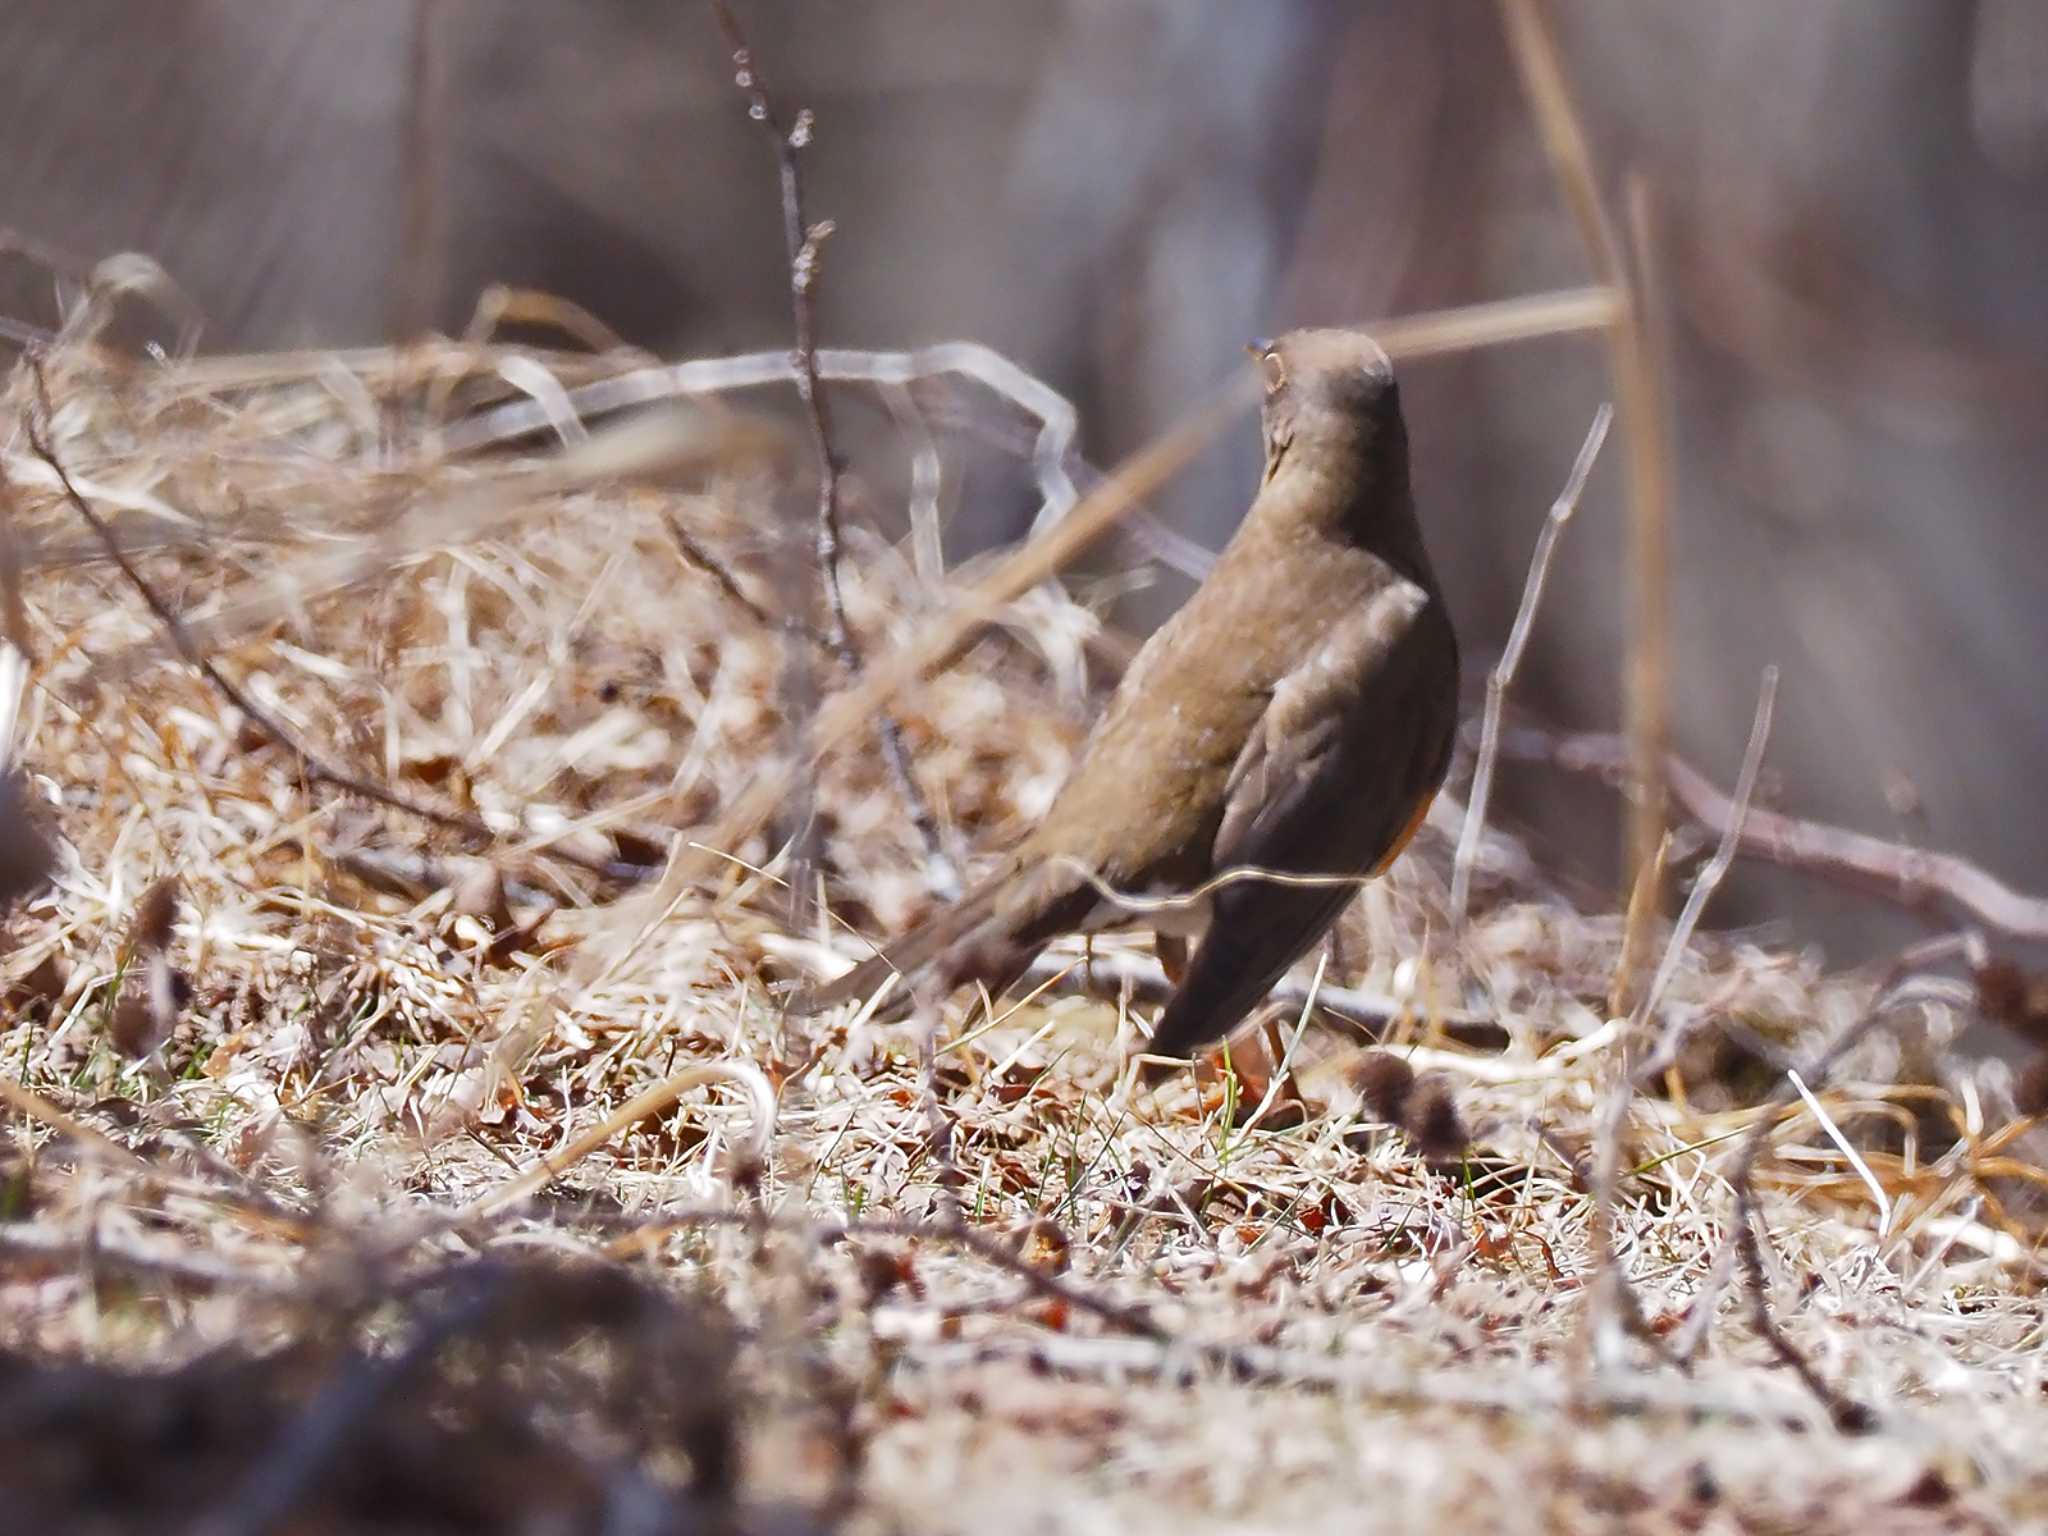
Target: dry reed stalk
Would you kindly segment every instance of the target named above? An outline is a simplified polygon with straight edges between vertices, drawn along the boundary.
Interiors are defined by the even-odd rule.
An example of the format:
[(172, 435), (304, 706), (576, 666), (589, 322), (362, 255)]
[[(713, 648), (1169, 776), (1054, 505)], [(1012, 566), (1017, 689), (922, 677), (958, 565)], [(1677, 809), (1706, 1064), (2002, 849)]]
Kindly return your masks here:
[(430, 328), (446, 282), (447, 256), (446, 188), (449, 98), (445, 35), (447, 7), (443, 0), (411, 0), (412, 23), (408, 46), (404, 158), (404, 210), (397, 271), (391, 285), (390, 339), (396, 346), (409, 343)]
[[(1663, 392), (1645, 296), (1646, 220), (1637, 220), (1639, 269), (1632, 279), (1601, 196), (1593, 158), (1543, 0), (1501, 0), (1509, 43), (1538, 128), (1593, 273), (1618, 298), (1607, 333), (1610, 371), (1627, 453), (1628, 495), (1626, 659), (1623, 702), (1624, 730), (1632, 756), (1623, 889), (1631, 889), (1658, 847), (1665, 829), (1664, 762), (1669, 750), (1670, 643), (1669, 639), (1671, 468)], [(1660, 900), (1633, 905), (1651, 922), (1663, 909)]]

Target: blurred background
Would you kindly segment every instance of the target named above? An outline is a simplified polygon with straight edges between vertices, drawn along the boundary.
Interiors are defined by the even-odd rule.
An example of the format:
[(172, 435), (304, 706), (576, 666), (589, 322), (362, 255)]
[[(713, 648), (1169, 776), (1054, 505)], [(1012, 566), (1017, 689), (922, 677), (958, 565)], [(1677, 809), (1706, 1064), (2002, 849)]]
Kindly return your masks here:
[[(1677, 444), (1674, 746), (1724, 786), (1734, 777), (1762, 665), (1784, 668), (1767, 785), (1779, 808), (1965, 854), (2022, 888), (2048, 888), (2048, 711), (2040, 669), (2048, 648), (2048, 282), (2048, 4), (2017, 0), (1560, 0), (1552, 8), (1611, 203), (1631, 174), (1647, 185)], [(818, 122), (806, 162), (810, 217), (833, 219), (819, 311), (826, 344), (893, 349), (961, 337), (994, 345), (1076, 402), (1090, 459), (1107, 466), (1170, 424), (1241, 360), (1246, 340), (1298, 323), (1343, 323), (1581, 284), (1590, 278), (1489, 0), (985, 0), (736, 0), (772, 86)], [(632, 342), (676, 356), (786, 345), (790, 318), (773, 167), (705, 7), (679, 0), (11, 0), (0, 12), (0, 227), (84, 263), (130, 248), (161, 260), (204, 313), (209, 350), (376, 343), (424, 324), (459, 333), (488, 283), (543, 288), (581, 303)], [(1420, 501), (1466, 645), (1471, 698), (1504, 640), (1535, 533), (1609, 384), (1600, 340), (1578, 336), (1410, 365), (1404, 381)], [(1611, 447), (1564, 547), (1515, 700), (1527, 714), (1571, 730), (1617, 727), (1624, 594), (1620, 457)], [(1500, 813), (1594, 902), (1612, 901), (1620, 833), (1613, 791), (1534, 766), (1505, 768)], [(1774, 920), (1849, 961), (1911, 930), (1866, 899), (1750, 870), (1722, 915)], [(1248, 424), (1156, 501), (1164, 519), (1207, 546), (1225, 540), (1257, 476)], [(0, 260), (0, 311), (27, 335), (56, 315), (47, 269), (20, 253)], [(1021, 480), (982, 486), (961, 513), (968, 543), (1016, 535), (1033, 502)], [(432, 32), (434, 152), (421, 171), (410, 150), (420, 27)], [(1187, 590), (1168, 576), (1135, 609), (1153, 619)], [(408, 246), (408, 192), (427, 210)]]

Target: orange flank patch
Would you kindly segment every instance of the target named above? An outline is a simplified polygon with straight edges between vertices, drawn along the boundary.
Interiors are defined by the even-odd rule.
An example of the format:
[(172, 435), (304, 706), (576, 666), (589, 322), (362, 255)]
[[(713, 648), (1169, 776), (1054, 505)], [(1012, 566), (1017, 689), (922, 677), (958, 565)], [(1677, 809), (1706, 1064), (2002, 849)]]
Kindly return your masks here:
[(1372, 868), (1369, 873), (1376, 877), (1385, 871), (1401, 854), (1420, 828), (1434, 800), (1436, 792), (1433, 788), (1419, 800), (1412, 813), (1390, 845), (1386, 853)]

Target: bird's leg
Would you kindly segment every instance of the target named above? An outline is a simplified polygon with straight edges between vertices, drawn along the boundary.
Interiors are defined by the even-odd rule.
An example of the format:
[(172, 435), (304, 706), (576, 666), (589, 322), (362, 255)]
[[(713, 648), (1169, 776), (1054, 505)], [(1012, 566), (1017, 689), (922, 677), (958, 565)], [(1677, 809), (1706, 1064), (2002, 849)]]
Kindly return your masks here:
[[(917, 1021), (920, 1034), (920, 1072), (932, 1159), (938, 1174), (937, 1212), (948, 1225), (959, 1226), (962, 1220), (960, 1194), (965, 1182), (954, 1157), (954, 1125), (943, 1099), (943, 1089), (938, 1068), (937, 1039), (940, 1021), (936, 1010), (920, 1009)], [(987, 1004), (992, 1010), (993, 1002), (984, 995)]]
[(1184, 935), (1155, 932), (1155, 952), (1165, 976), (1172, 987), (1178, 989), (1186, 971), (1189, 952), (1188, 940)]
[[(1170, 986), (1177, 990), (1187, 969), (1189, 944), (1185, 935), (1155, 930), (1155, 953)], [(1187, 1062), (1173, 1063), (1155, 1060), (1147, 1062), (1138, 1069), (1133, 1082), (1138, 1086), (1155, 1087), (1176, 1073), (1188, 1069)]]

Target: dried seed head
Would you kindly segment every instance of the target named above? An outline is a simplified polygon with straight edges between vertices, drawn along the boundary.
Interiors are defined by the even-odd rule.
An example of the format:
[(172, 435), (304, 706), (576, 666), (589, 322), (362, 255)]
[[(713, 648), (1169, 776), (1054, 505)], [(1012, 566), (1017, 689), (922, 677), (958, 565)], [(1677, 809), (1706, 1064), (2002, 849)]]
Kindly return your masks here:
[(128, 943), (132, 956), (145, 957), (160, 953), (170, 945), (179, 907), (179, 883), (176, 876), (164, 876), (150, 885), (137, 901), (128, 932)]
[(132, 1060), (146, 1056), (158, 1042), (158, 1032), (155, 1019), (145, 989), (131, 987), (123, 990), (115, 1005), (107, 1026), (111, 1042), (122, 1055)]
[(1435, 1161), (1456, 1158), (1463, 1153), (1470, 1139), (1457, 1108), (1455, 1094), (1449, 1080), (1440, 1074), (1428, 1074), (1416, 1080), (1407, 1098), (1402, 1127), (1425, 1158)]
[(2022, 1116), (2048, 1115), (2048, 1053), (2039, 1054), (2021, 1070), (2015, 1083), (2014, 1094), (2015, 1107)]
[(56, 863), (55, 849), (30, 812), (18, 773), (0, 773), (0, 911), (40, 888), (46, 882)]
[(1416, 1074), (1404, 1059), (1388, 1051), (1374, 1050), (1365, 1054), (1352, 1069), (1352, 1081), (1375, 1117), (1388, 1124), (1401, 1125), (1405, 1120), (1405, 1108), (1416, 1081)]

